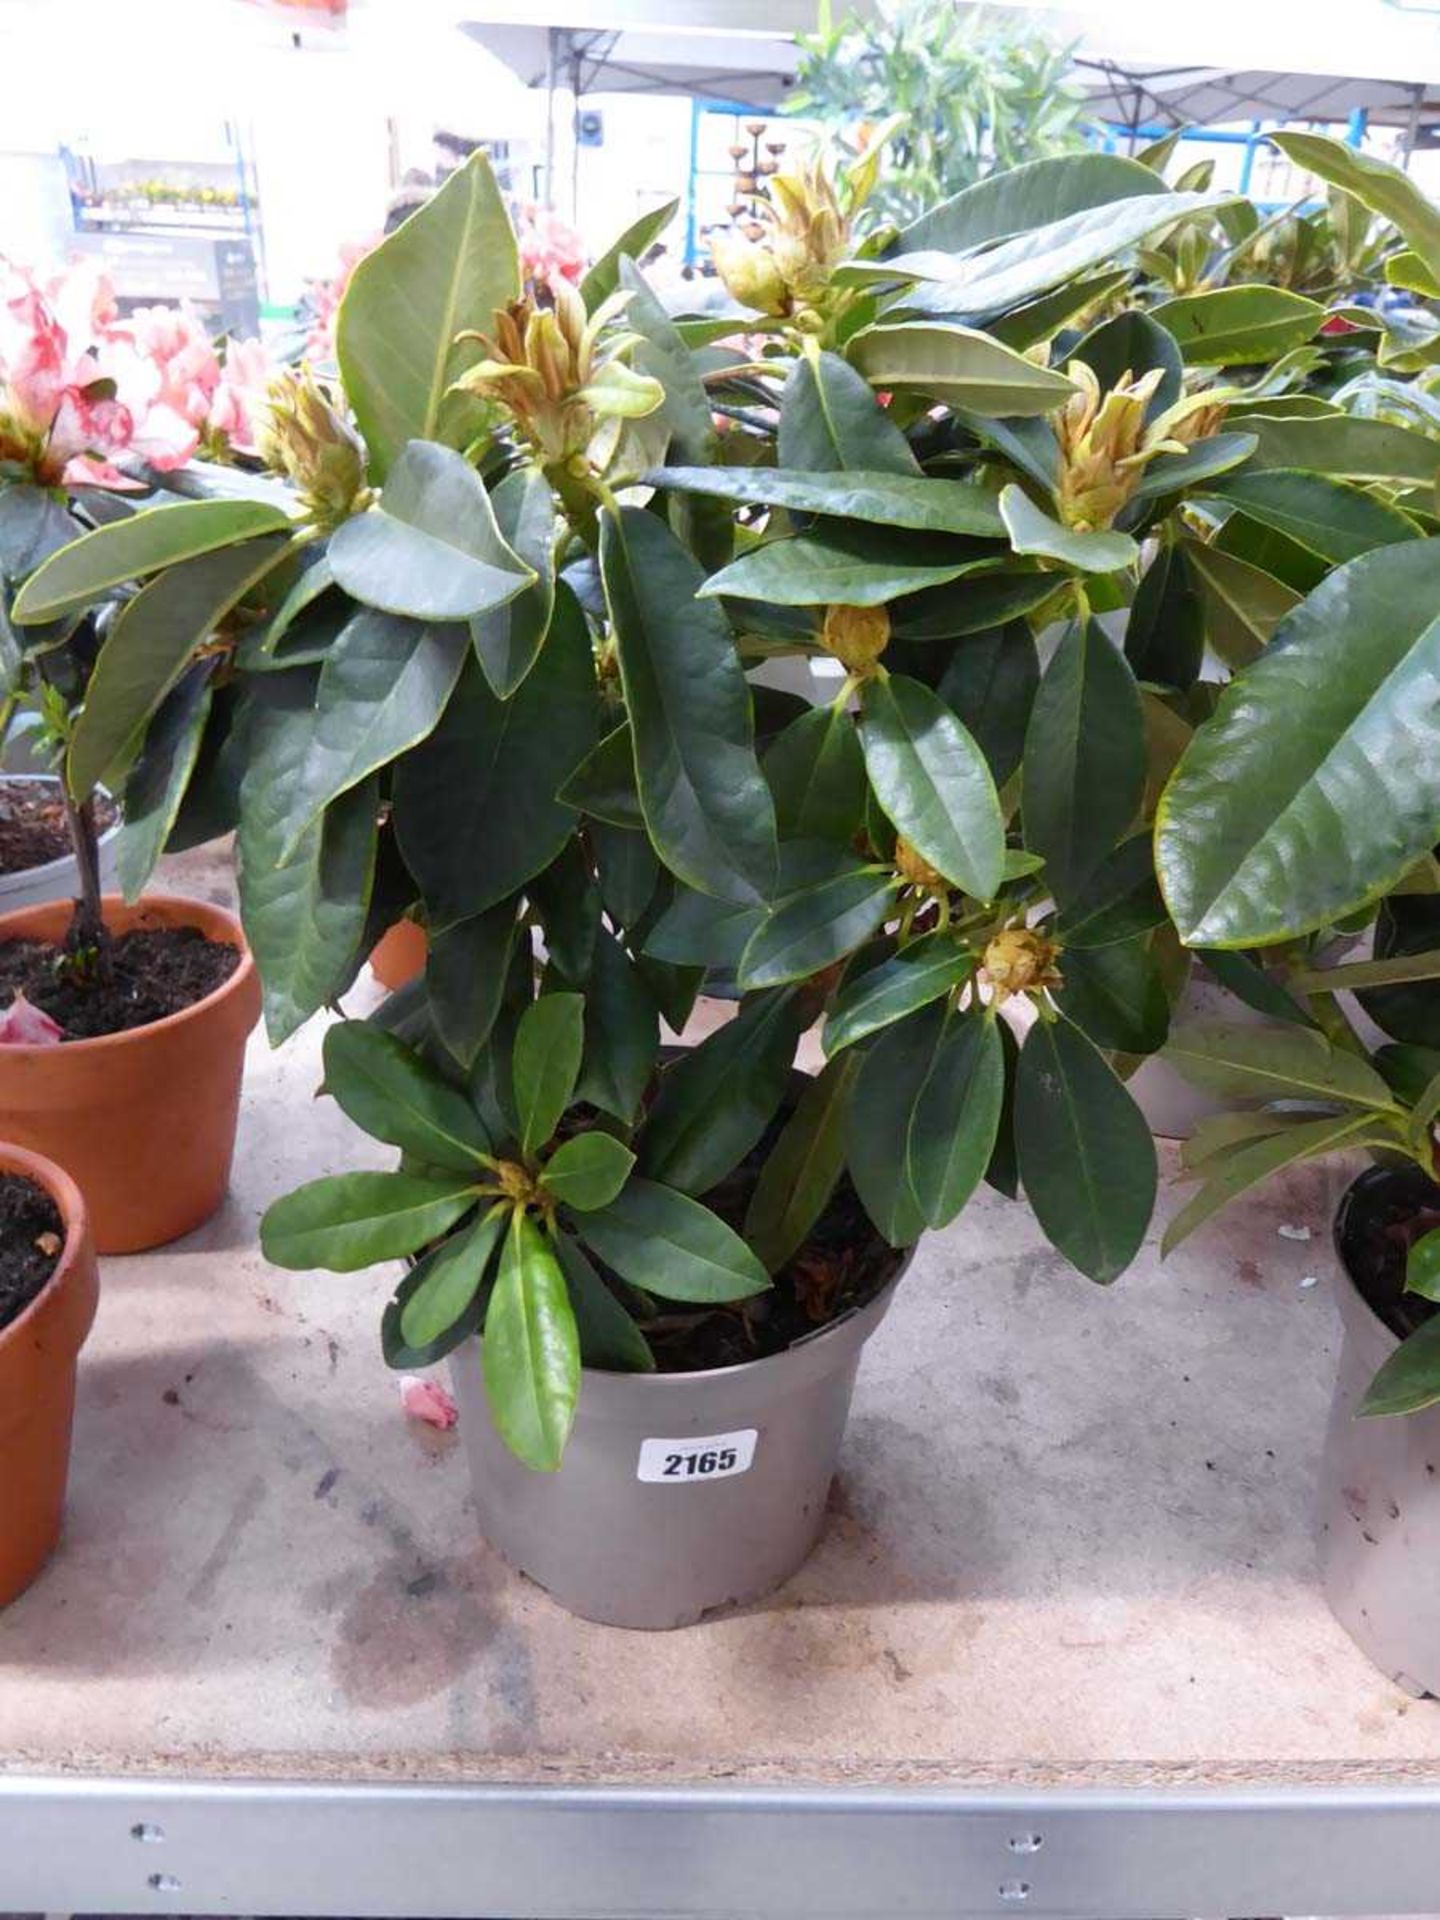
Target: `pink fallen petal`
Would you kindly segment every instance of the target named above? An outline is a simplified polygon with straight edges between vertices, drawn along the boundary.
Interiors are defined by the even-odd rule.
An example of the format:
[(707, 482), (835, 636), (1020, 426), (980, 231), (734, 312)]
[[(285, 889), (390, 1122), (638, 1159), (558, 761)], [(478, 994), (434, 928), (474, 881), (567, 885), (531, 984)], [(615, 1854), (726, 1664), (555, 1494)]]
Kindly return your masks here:
[(22, 990), (17, 990), (10, 1006), (0, 1012), (0, 1045), (44, 1045), (59, 1044), (63, 1038), (63, 1030), (48, 1014), (28, 1001)]
[(420, 1420), (442, 1430), (449, 1430), (458, 1423), (458, 1410), (453, 1399), (446, 1389), (435, 1381), (414, 1376), (403, 1376), (399, 1383), (403, 1410), (408, 1417)]

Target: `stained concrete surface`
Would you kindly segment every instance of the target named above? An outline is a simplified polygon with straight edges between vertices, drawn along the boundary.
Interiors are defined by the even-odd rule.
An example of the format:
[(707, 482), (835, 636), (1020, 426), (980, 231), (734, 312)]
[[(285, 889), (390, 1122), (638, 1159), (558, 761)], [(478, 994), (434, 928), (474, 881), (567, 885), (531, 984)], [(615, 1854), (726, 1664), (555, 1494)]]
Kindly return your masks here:
[[(232, 1195), (211, 1223), (169, 1249), (104, 1263), (102, 1311), (83, 1363), (70, 1513), (61, 1552), (31, 1592), (0, 1617), (0, 1770), (330, 1778), (1206, 1784), (1440, 1780), (1440, 1702), (1412, 1702), (1373, 1671), (1327, 1613), (1316, 1584), (1310, 1535), (1313, 1480), (1334, 1363), (1338, 1322), (1325, 1285), (1334, 1176), (1309, 1172), (1239, 1206), (1161, 1265), (1152, 1246), (1114, 1288), (1100, 1291), (1067, 1270), (1024, 1209), (984, 1191), (952, 1229), (929, 1237), (864, 1362), (826, 1535), (810, 1563), (772, 1600), (667, 1636), (628, 1633), (571, 1619), (476, 1537), (458, 1438), (407, 1421), (378, 1350), (378, 1318), (394, 1273), (297, 1275), (268, 1268), (255, 1243), (259, 1212), (303, 1177), (386, 1160), (315, 1093), (320, 1032), (314, 1027), (277, 1052), (253, 1042)], [(174, 883), (213, 897), (229, 886), (224, 862), (188, 857)]]

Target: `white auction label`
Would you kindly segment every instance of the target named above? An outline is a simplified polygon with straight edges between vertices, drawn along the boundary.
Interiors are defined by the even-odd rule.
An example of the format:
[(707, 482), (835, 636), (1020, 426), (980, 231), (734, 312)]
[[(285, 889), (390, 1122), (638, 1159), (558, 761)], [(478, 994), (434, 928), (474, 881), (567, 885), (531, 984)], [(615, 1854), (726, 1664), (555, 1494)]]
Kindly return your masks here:
[(650, 1437), (641, 1443), (636, 1477), (643, 1482), (678, 1483), (715, 1480), (744, 1473), (752, 1466), (759, 1430), (746, 1429), (728, 1433), (679, 1439)]

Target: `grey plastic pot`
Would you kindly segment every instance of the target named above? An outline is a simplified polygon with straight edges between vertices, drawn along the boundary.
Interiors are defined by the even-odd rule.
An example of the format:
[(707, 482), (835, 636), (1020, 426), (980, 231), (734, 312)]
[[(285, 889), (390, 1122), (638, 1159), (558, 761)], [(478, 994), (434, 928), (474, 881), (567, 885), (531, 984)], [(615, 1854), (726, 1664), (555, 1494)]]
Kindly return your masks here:
[[(15, 873), (0, 875), (0, 914), (56, 899), (73, 898), (80, 889), (78, 864), (73, 854), (67, 852), (53, 860)], [(98, 837), (98, 850), (101, 891), (113, 891), (118, 836), (121, 824), (118, 819)], [(52, 774), (37, 772), (2, 771), (0, 777), (5, 783), (22, 782), (27, 785), (47, 784), (58, 788), (58, 778)]]
[(452, 1355), (451, 1368), (481, 1531), (511, 1565), (529, 1576), (571, 1612), (607, 1625), (664, 1630), (692, 1624), (713, 1607), (761, 1599), (800, 1567), (819, 1538), (863, 1346), (884, 1318), (908, 1258), (872, 1302), (783, 1353), (739, 1366), (691, 1374), (622, 1374), (585, 1369), (573, 1431), (560, 1469), (554, 1474), (532, 1472), (507, 1451), (490, 1418), (481, 1375), (481, 1342), (469, 1339)]
[(1338, 1620), (1376, 1666), (1411, 1695), (1440, 1694), (1440, 1406), (1405, 1416), (1358, 1418), (1357, 1409), (1371, 1378), (1400, 1343), (1359, 1292), (1345, 1262), (1344, 1235), (1347, 1211), (1387, 1181), (1407, 1177), (1376, 1168), (1365, 1172), (1346, 1192), (1337, 1215), (1338, 1299), (1345, 1334), (1321, 1469), (1319, 1554), (1325, 1595)]

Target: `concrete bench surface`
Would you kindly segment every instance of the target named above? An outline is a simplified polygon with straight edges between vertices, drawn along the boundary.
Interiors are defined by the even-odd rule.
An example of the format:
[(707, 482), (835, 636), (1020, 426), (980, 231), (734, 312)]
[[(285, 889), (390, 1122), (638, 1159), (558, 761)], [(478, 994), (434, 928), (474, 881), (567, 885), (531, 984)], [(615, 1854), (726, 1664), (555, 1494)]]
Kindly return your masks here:
[[(459, 1438), (407, 1420), (379, 1352), (378, 1319), (394, 1270), (341, 1276), (280, 1273), (259, 1255), (256, 1220), (271, 1198), (312, 1174), (387, 1162), (326, 1100), (317, 1101), (319, 1032), (315, 1026), (276, 1053), (254, 1039), (231, 1198), (207, 1227), (163, 1252), (104, 1262), (102, 1309), (83, 1363), (69, 1519), (60, 1552), (34, 1588), (0, 1618), (0, 1771), (295, 1780), (1165, 1787), (1440, 1783), (1440, 1703), (1411, 1701), (1372, 1669), (1329, 1616), (1316, 1584), (1311, 1538), (1313, 1482), (1338, 1343), (1328, 1228), (1338, 1177), (1312, 1170), (1233, 1210), (1162, 1265), (1153, 1247), (1108, 1291), (1070, 1273), (1023, 1208), (984, 1191), (952, 1229), (927, 1239), (864, 1363), (825, 1538), (808, 1566), (770, 1601), (667, 1636), (627, 1633), (574, 1620), (502, 1563), (476, 1534)], [(213, 894), (224, 873), (191, 857), (169, 879)]]

